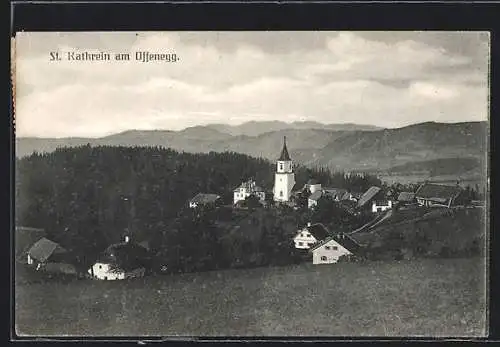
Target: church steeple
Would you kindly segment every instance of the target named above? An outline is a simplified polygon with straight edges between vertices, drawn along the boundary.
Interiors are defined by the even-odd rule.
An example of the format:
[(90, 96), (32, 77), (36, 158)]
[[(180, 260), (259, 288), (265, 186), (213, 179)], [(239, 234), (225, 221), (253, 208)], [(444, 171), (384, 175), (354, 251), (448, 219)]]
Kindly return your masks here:
[(284, 136), (283, 148), (282, 149), (281, 154), (278, 160), (279, 161), (291, 161), (287, 148), (286, 143), (286, 136)]

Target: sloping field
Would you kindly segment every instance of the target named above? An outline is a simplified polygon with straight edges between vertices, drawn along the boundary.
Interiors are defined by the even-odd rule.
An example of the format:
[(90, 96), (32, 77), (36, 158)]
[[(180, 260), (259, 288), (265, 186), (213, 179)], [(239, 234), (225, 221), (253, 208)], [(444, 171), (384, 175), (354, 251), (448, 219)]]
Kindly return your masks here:
[(55, 282), (20, 285), (16, 290), (16, 332), (22, 335), (34, 335), (153, 336), (359, 336), (485, 336), (486, 310), (484, 276), (485, 261), (480, 258), (419, 260), (395, 262), (350, 263), (318, 266), (306, 265), (276, 268), (213, 272), (160, 277), (150, 277), (127, 282), (76, 281), (68, 283)]

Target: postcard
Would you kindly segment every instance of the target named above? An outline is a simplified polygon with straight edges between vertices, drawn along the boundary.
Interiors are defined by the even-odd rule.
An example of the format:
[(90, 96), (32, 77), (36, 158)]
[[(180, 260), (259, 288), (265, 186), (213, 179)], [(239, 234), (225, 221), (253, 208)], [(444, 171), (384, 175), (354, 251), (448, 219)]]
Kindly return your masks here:
[(15, 334), (20, 337), (88, 337), (193, 338), (418, 337), (484, 337), (488, 334), (489, 174), (489, 77), (490, 37), (488, 32), (391, 32), (335, 31), (166, 32), (19, 32), (12, 41), (12, 79), (14, 94), (15, 155), (14, 298)]

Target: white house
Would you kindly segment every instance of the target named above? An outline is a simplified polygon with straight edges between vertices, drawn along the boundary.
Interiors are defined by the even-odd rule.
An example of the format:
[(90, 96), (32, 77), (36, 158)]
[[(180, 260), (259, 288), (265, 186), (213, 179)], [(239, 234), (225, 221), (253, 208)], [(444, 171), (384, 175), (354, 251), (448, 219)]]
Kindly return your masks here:
[(307, 227), (299, 230), (294, 238), (295, 248), (300, 249), (309, 249), (314, 246), (318, 242), (324, 240), (329, 235), (328, 231), (325, 226), (319, 223), (311, 225), (311, 223), (308, 223)]
[(147, 248), (144, 246), (130, 242), (130, 237), (126, 235), (123, 243), (114, 244), (108, 247), (101, 258), (101, 259), (95, 262), (88, 271), (88, 273), (92, 278), (100, 280), (122, 280), (130, 278), (141, 277), (145, 275), (145, 267), (138, 265), (130, 270), (125, 270), (115, 264), (119, 262), (118, 260), (128, 253), (127, 257), (132, 256), (137, 257), (140, 253), (142, 257), (146, 251), (147, 253)]
[(278, 202), (289, 202), (292, 195), (292, 190), (295, 185), (295, 175), (293, 171), (293, 164), (288, 152), (286, 144), (286, 137), (284, 137), (284, 142), (280, 157), (277, 161), (277, 166), (275, 174), (275, 182), (273, 191), (274, 195), (274, 200)]
[(393, 204), (392, 200), (376, 200), (372, 202), (372, 211), (373, 213), (382, 212), (392, 208), (393, 206)]
[(343, 235), (333, 236), (326, 239), (322, 242), (316, 245), (310, 249), (313, 255), (313, 264), (329, 264), (336, 263), (341, 256), (354, 254), (360, 247), (353, 239), (346, 235), (341, 234)]
[(251, 195), (258, 197), (261, 202), (265, 201), (265, 191), (260, 187), (256, 185), (255, 181), (249, 180), (250, 181), (243, 182), (240, 186), (233, 190), (233, 205), (240, 201), (244, 200)]

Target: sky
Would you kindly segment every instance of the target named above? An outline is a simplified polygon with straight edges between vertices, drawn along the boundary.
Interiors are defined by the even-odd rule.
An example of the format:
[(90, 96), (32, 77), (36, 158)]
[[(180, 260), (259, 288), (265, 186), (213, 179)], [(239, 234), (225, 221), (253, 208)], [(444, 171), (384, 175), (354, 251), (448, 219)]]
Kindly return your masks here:
[[(212, 123), (240, 124), (249, 121), (316, 121), (324, 123), (357, 123), (392, 128), (429, 121), (444, 122), (480, 121), (488, 119), (489, 34), (484, 32), (157, 32), (17, 33), (15, 45), (15, 113), (16, 137), (98, 137), (133, 129), (150, 130), (156, 129), (179, 130), (187, 127)], [(136, 51), (156, 53), (175, 53), (180, 59), (177, 63), (155, 62), (144, 63), (133, 60)], [(111, 53), (112, 61), (66, 61), (67, 52)], [(115, 53), (131, 53), (131, 61), (113, 60)], [(64, 58), (60, 61), (50, 61), (50, 52), (58, 51)]]

